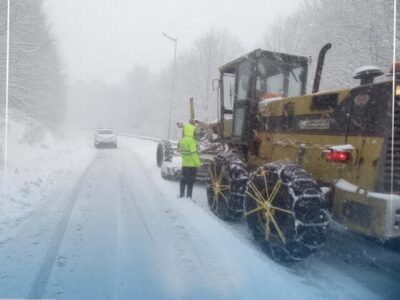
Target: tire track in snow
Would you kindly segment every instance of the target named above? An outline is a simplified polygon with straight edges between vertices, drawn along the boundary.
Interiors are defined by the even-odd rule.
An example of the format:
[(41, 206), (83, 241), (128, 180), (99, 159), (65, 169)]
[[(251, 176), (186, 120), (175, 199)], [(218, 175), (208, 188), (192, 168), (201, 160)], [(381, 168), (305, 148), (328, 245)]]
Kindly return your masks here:
[(143, 226), (148, 234), (153, 244), (157, 247), (157, 244), (155, 240), (154, 235), (150, 229), (144, 217), (142, 212), (137, 203), (132, 190), (126, 181), (126, 174), (125, 165), (126, 164), (122, 163), (121, 168), (122, 173), (123, 174), (119, 173), (119, 178), (121, 185), (122, 189), (126, 192), (131, 204), (133, 204), (133, 206), (143, 225)]
[[(140, 155), (135, 151), (131, 149), (127, 149), (130, 155), (143, 173), (142, 178), (144, 184), (140, 186), (151, 186), (150, 196), (156, 196), (168, 199), (168, 202), (160, 201), (160, 210), (166, 214), (171, 224), (174, 233), (170, 238), (174, 239), (175, 234), (178, 240), (183, 239), (188, 242), (184, 244), (177, 242), (174, 246), (176, 252), (181, 254), (182, 262), (185, 272), (201, 274), (206, 274), (206, 278), (201, 276), (204, 281), (203, 283), (211, 289), (207, 292), (212, 292), (208, 296), (215, 298), (226, 298), (225, 290), (235, 290), (234, 279), (230, 277), (230, 273), (222, 261), (210, 251), (207, 241), (203, 239), (202, 235), (187, 219), (182, 213), (173, 209), (173, 204), (163, 190), (158, 187), (150, 171), (139, 159)], [(211, 214), (194, 202), (192, 204), (214, 219), (214, 215)], [(225, 225), (218, 218), (216, 221), (225, 227)], [(223, 290), (221, 285), (222, 280)]]
[[(125, 244), (118, 253), (123, 256), (118, 257), (117, 267), (121, 269), (118, 275), (118, 280), (117, 299), (131, 298), (146, 299), (164, 299), (168, 300), (176, 298), (165, 292), (165, 286), (162, 285), (167, 279), (165, 276), (166, 272), (160, 264), (155, 263), (154, 257), (150, 255), (151, 251), (155, 253), (160, 253), (164, 250), (156, 240), (154, 231), (149, 224), (143, 211), (137, 203), (140, 200), (132, 188), (129, 184), (125, 164), (124, 156), (121, 152), (120, 160), (118, 164), (118, 171), (121, 200), (120, 214), (121, 212), (120, 233), (121, 239), (117, 242)], [(144, 266), (146, 270), (141, 270), (139, 276), (137, 272), (133, 273), (131, 267), (142, 269)], [(142, 244), (140, 247), (135, 247), (138, 242)], [(133, 284), (129, 283), (132, 279), (136, 282)], [(128, 257), (129, 262), (125, 261)]]
[[(114, 280), (119, 276), (117, 266), (119, 246), (118, 239), (119, 235), (118, 228), (120, 217), (118, 208), (120, 201), (119, 185), (117, 167), (114, 150), (99, 150), (99, 154), (95, 163), (83, 181), (83, 185), (79, 194), (58, 252), (57, 258), (44, 291), (43, 297), (55, 299), (117, 299), (118, 281)], [(54, 227), (58, 226), (59, 219), (58, 217)]]
[(62, 216), (54, 233), (53, 237), (50, 242), (46, 254), (38, 272), (33, 283), (30, 291), (27, 298), (41, 298), (43, 295), (52, 270), (54, 265), (65, 233), (70, 219), (71, 214), (73, 210), (80, 191), (84, 183), (84, 179), (92, 168), (98, 157), (98, 154), (96, 154), (92, 161), (86, 168), (78, 180), (76, 185), (69, 198), (71, 199), (67, 204), (65, 208)]

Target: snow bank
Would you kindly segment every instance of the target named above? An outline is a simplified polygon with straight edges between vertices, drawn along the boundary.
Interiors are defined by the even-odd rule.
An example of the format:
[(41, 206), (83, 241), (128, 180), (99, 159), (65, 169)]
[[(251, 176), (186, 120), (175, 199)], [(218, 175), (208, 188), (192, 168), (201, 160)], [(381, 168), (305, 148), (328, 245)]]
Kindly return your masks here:
[[(87, 165), (95, 153), (87, 137), (66, 137), (62, 140), (54, 138), (51, 133), (29, 118), (11, 118), (8, 127), (8, 144), (7, 177), (4, 173), (4, 147), (3, 143), (0, 151), (2, 156), (0, 174), (0, 184), (1, 188), (0, 199), (0, 243), (12, 237), (18, 230), (23, 222), (41, 201), (42, 197), (51, 190), (52, 186), (67, 176), (71, 176), (71, 170), (79, 171)], [(1, 131), (1, 137), (4, 142), (4, 126)], [(8, 188), (6, 196), (5, 186), (6, 180)]]

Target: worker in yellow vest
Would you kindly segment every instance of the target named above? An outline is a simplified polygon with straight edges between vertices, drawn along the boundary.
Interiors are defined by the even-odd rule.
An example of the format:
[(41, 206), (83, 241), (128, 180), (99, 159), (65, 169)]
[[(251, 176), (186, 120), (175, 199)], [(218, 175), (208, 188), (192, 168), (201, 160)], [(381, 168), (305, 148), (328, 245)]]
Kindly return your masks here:
[(188, 123), (183, 126), (183, 136), (180, 140), (178, 144), (178, 148), (182, 158), (182, 177), (180, 183), (180, 196), (181, 198), (185, 196), (185, 187), (187, 187), (186, 192), (186, 198), (192, 198), (193, 185), (196, 177), (197, 168), (200, 168), (201, 163), (197, 147), (197, 142), (195, 134), (196, 129), (194, 125)]

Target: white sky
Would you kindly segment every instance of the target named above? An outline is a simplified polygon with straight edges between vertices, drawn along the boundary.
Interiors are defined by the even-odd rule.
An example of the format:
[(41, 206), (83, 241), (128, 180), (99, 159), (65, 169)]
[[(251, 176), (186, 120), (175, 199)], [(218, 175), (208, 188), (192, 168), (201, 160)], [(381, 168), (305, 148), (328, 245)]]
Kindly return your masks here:
[(50, 18), (50, 23), (60, 48), (67, 75), (70, 82), (78, 80), (86, 81), (100, 79), (112, 84), (117, 83), (135, 64), (146, 65), (155, 73), (172, 61), (174, 44), (162, 36), (162, 32), (178, 38), (178, 53), (190, 47), (194, 41), (212, 27), (216, 29), (227, 29), (230, 33), (238, 38), (247, 51), (251, 50), (259, 45), (267, 28), (278, 16), (282, 16), (293, 11), (303, 0), (167, 0), (46, 0), (45, 8)]

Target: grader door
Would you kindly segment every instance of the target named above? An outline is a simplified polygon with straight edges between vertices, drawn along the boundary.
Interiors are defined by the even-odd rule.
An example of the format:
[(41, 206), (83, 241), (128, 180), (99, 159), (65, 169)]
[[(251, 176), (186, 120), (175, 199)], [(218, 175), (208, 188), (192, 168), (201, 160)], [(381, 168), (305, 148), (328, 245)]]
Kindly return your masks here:
[(252, 61), (246, 60), (239, 64), (237, 71), (235, 93), (233, 111), (233, 124), (232, 139), (236, 142), (240, 143), (244, 143), (247, 138), (246, 134), (248, 130), (248, 122), (247, 122), (249, 113), (250, 97), (251, 88), (252, 80)]

